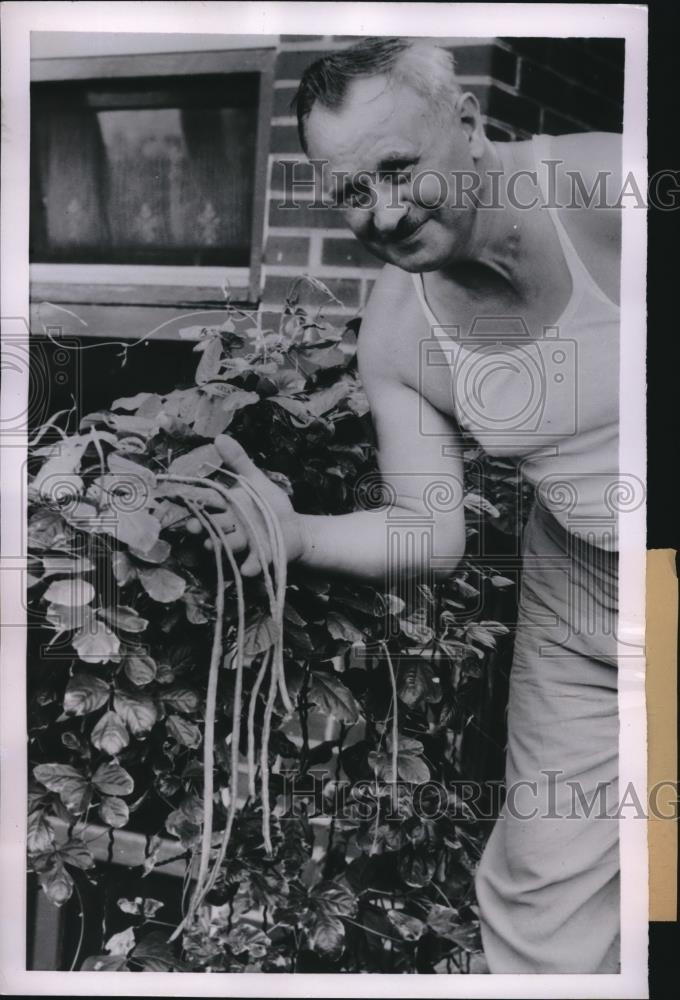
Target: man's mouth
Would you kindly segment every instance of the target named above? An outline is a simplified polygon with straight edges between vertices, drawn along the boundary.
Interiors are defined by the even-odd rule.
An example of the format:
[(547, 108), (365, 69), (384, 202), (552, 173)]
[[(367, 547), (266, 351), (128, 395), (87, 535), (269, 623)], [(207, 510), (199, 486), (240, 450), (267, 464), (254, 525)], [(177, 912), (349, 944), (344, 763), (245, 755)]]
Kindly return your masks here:
[(404, 246), (414, 241), (417, 237), (428, 220), (424, 219), (419, 225), (404, 236), (393, 241), (396, 246)]

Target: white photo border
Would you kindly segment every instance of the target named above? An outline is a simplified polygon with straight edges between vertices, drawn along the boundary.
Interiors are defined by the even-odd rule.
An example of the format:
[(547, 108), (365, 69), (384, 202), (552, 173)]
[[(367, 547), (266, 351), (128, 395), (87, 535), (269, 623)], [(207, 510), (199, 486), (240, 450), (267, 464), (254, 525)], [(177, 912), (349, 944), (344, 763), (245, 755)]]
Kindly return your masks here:
[[(27, 336), (28, 298), (29, 114), (29, 36), (31, 31), (82, 31), (240, 35), (311, 34), (435, 36), (488, 38), (497, 36), (608, 37), (625, 38), (623, 177), (632, 172), (641, 191), (647, 190), (647, 9), (633, 4), (355, 3), (215, 2), (204, 4), (180, 2), (78, 2), (18, 2), (2, 5), (2, 181), (1, 310), (3, 337)], [(14, 438), (9, 447), (0, 439), (0, 481), (2, 485), (2, 545), (0, 607), (2, 614), (0, 732), (2, 743), (2, 814), (0, 818), (0, 860), (3, 891), (0, 900), (0, 981), (7, 992), (22, 995), (214, 996), (339, 997), (343, 996), (392, 997), (408, 992), (411, 997), (624, 998), (647, 998), (648, 872), (646, 821), (625, 816), (620, 822), (622, 939), (620, 974), (401, 976), (386, 974), (341, 975), (65, 972), (25, 971), (25, 849), (26, 821), (25, 611), (21, 596), (23, 553), (15, 550), (25, 535), (25, 441)], [(620, 786), (647, 789), (644, 656), (631, 656), (631, 647), (643, 648), (645, 624), (645, 505), (621, 518), (620, 583), (620, 690)], [(646, 483), (645, 339), (646, 315), (646, 210), (631, 208), (623, 213), (620, 379), (620, 469)], [(27, 399), (28, 371), (7, 373), (3, 362), (2, 417), (20, 412), (16, 402)]]

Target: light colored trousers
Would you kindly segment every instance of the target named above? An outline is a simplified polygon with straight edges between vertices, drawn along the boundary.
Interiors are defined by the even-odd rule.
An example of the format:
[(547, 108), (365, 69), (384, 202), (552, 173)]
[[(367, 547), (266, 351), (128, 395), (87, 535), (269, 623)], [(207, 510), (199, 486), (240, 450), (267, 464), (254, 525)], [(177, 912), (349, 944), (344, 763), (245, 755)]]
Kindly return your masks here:
[(529, 519), (523, 541), (523, 570), (518, 625), (510, 682), (506, 771), (506, 799), (475, 876), (484, 950), (491, 973), (598, 973), (619, 971), (619, 861), (617, 820), (604, 816), (617, 810), (618, 722), (616, 638), (617, 590), (617, 554), (591, 546), (566, 531), (548, 512), (536, 506)]

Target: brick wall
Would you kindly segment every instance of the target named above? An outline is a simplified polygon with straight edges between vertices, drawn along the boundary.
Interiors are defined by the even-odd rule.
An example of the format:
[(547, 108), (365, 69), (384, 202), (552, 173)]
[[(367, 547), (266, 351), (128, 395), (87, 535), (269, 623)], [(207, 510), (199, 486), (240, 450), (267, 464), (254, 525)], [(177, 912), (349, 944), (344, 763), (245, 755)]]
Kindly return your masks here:
[[(622, 131), (624, 42), (617, 39), (499, 38), (491, 40), (451, 39), (446, 41), (455, 58), (460, 83), (477, 95), (485, 118), (488, 136), (495, 141), (522, 139), (539, 132), (558, 134), (591, 130)], [(300, 163), (296, 170), (296, 201), (312, 199), (311, 170), (299, 148), (296, 121), (289, 107), (304, 68), (325, 53), (345, 47), (356, 39), (333, 36), (282, 36), (276, 62), (268, 179), (264, 263), (264, 285), (260, 309), (273, 321), (292, 280), (304, 273), (320, 278), (343, 305), (331, 304), (324, 313), (351, 316), (362, 310), (381, 265), (345, 229), (339, 210), (286, 210), (278, 207), (291, 192), (289, 167), (283, 167), (283, 161)], [(324, 298), (310, 287), (302, 287), (301, 301), (311, 304)], [(299, 187), (306, 177), (307, 189)]]

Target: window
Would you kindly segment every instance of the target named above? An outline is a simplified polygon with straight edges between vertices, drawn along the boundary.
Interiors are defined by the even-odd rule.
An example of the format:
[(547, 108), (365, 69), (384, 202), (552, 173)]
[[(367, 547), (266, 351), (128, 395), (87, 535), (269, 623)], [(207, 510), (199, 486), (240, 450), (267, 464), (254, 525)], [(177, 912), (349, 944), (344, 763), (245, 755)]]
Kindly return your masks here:
[(225, 283), (233, 301), (255, 304), (259, 291), (267, 146), (271, 106), (273, 49), (256, 49), (41, 59), (32, 62), (30, 247), (32, 300), (110, 305), (175, 305), (223, 303)]

